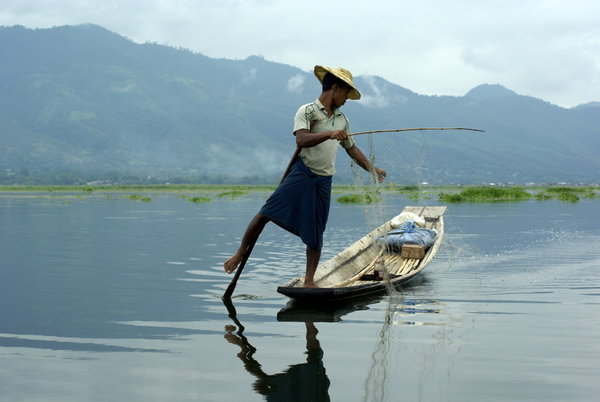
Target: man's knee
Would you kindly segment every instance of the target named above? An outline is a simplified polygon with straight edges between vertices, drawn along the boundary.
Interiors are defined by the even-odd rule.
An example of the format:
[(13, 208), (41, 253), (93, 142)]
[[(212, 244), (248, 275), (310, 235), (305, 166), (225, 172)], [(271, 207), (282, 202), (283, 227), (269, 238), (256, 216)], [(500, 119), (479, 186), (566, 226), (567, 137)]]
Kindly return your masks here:
[(254, 222), (259, 225), (261, 225), (263, 226), (271, 220), (266, 216), (260, 213), (257, 213), (254, 218)]

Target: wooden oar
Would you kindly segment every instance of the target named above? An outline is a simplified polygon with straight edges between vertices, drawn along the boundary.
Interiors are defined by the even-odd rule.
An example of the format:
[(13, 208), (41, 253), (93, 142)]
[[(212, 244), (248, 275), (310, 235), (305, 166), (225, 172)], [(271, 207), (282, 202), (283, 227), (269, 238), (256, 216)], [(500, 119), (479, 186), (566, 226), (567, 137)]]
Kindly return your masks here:
[[(222, 297), (224, 299), (230, 299), (236, 286), (239, 277), (252, 251), (257, 239), (260, 235), (260, 231), (257, 236), (255, 241), (248, 245), (244, 254), (244, 256), (240, 264), (237, 269), (233, 278)], [(279, 185), (280, 185), (290, 172), (293, 165), (299, 155), (301, 148), (297, 147), (290, 161), (287, 166), (281, 179)]]
[(300, 147), (297, 147), (289, 162), (279, 183), (280, 185), (287, 176), (291, 170), (292, 167), (298, 157), (300, 153), (301, 149)]
[(245, 328), (244, 327), (238, 319), (237, 316), (237, 312), (234, 305), (230, 298), (223, 298), (223, 302), (226, 307), (228, 312), (228, 316), (232, 319), (237, 326), (239, 331), (238, 330), (238, 335), (242, 334)]

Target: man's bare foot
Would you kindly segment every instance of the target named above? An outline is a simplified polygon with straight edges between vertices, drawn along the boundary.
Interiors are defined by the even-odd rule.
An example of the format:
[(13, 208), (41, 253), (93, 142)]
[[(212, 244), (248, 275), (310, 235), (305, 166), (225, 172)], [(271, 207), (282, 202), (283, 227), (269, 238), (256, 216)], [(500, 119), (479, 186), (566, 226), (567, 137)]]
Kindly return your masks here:
[(238, 251), (230, 258), (224, 263), (224, 270), (229, 274), (230, 274), (236, 270), (242, 261), (243, 255), (242, 253)]
[(308, 288), (319, 288), (319, 286), (318, 286), (313, 282), (305, 282), (303, 285), (303, 287)]

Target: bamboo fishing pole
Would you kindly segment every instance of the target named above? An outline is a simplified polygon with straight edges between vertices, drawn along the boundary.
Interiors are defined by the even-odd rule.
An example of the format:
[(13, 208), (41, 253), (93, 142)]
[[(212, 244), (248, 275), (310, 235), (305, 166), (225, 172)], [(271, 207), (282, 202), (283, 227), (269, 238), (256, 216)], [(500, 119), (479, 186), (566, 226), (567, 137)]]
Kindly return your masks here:
[(462, 130), (480, 132), (485, 132), (485, 130), (477, 129), (473, 128), (455, 127), (440, 127), (436, 128), (424, 127), (418, 128), (393, 129), (378, 130), (359, 132), (348, 134), (348, 136), (362, 135), (364, 134), (387, 133), (397, 132), (416, 131), (424, 131), (435, 130), (439, 131), (444, 130)]

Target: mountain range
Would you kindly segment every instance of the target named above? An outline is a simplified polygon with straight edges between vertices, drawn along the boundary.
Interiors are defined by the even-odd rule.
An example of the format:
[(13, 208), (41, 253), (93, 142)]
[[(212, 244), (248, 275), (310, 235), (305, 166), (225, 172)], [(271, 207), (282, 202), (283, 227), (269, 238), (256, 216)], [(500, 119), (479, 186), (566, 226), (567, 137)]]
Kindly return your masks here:
[[(25, 183), (64, 184), (103, 180), (113, 182), (273, 183), (281, 174), (296, 146), (291, 132), (296, 108), (317, 98), (321, 89), (313, 73), (255, 56), (242, 60), (216, 59), (187, 50), (151, 43), (139, 44), (94, 24), (38, 29), (18, 26), (0, 28), (0, 184)], [(388, 171), (390, 182), (402, 184), (426, 182), (434, 184), (500, 182), (521, 183), (599, 183), (600, 175), (600, 103), (595, 102), (566, 109), (532, 97), (520, 95), (498, 84), (481, 84), (462, 96), (423, 96), (376, 76), (359, 76), (354, 78), (364, 97), (358, 102), (350, 101), (342, 109), (350, 119), (352, 132), (415, 127), (470, 127), (484, 129), (485, 134), (463, 131), (424, 132), (355, 136), (360, 147)], [(337, 181), (349, 181), (354, 176), (347, 157), (339, 153)]]

